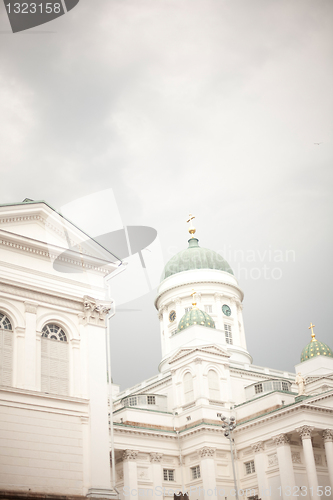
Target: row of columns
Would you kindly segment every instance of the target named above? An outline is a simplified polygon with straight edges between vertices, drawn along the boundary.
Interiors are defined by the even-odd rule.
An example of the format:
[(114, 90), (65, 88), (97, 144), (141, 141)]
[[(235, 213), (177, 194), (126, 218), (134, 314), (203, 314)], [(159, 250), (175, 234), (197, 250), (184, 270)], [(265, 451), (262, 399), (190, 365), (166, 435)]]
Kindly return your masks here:
[[(281, 434), (273, 438), (277, 448), (277, 455), (280, 475), (282, 499), (286, 500), (290, 500), (290, 496), (296, 491), (295, 477), (294, 477), (292, 457), (288, 436), (285, 434)], [(311, 434), (314, 428), (309, 426), (303, 426), (295, 430), (301, 435), (306, 470), (309, 488), (312, 488), (311, 496), (312, 500), (319, 500), (320, 496), (318, 493), (318, 479), (311, 438)], [(252, 446), (255, 456), (255, 468), (257, 473), (258, 485), (261, 497), (265, 497), (265, 491), (269, 497), (269, 491), (265, 469), (265, 465), (264, 446), (262, 441)], [(333, 487), (333, 430), (327, 429), (323, 431), (323, 437), (331, 486)]]

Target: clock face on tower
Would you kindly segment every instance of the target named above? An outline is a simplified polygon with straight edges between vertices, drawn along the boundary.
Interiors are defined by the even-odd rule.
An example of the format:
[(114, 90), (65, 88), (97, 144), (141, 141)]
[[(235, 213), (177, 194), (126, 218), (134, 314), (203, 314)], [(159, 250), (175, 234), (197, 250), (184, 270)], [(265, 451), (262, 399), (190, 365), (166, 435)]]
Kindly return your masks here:
[(169, 321), (171, 322), (175, 321), (176, 317), (176, 313), (173, 309), (169, 314)]
[(231, 314), (231, 310), (229, 306), (225, 304), (222, 307), (222, 311), (226, 316), (230, 316)]

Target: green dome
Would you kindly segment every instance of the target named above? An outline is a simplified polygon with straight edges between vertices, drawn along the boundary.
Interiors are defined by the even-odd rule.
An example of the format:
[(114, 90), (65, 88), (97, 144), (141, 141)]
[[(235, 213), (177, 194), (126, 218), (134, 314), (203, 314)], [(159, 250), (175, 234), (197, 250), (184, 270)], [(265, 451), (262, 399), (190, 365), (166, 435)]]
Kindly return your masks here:
[(307, 360), (307, 359), (311, 359), (317, 356), (322, 355), (328, 357), (333, 357), (333, 353), (330, 347), (314, 338), (302, 351), (300, 361), (303, 362)]
[(195, 307), (194, 307), (184, 315), (181, 319), (178, 326), (177, 333), (185, 329), (190, 326), (195, 325), (195, 324), (212, 328), (215, 328), (215, 324), (212, 318), (205, 312)]
[(188, 248), (178, 253), (169, 260), (164, 269), (161, 279), (161, 281), (172, 275), (185, 271), (200, 269), (214, 269), (223, 271), (234, 274), (227, 261), (215, 251), (199, 247), (197, 238), (192, 238), (188, 240), (189, 244)]

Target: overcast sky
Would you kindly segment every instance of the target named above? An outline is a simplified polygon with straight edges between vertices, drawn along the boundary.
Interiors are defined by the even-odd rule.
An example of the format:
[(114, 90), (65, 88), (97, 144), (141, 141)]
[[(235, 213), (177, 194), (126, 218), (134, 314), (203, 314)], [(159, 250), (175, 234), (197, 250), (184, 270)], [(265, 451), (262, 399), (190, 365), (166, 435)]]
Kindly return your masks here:
[[(157, 230), (166, 261), (177, 251), (187, 247), (186, 217), (190, 211), (196, 215), (197, 235), (202, 246), (222, 252), (232, 266), (245, 294), (243, 309), (248, 348), (256, 364), (293, 371), (303, 347), (310, 340), (309, 321), (315, 322), (317, 338), (333, 346), (332, 307), (332, 119), (333, 113), (332, 0), (82, 0), (71, 12), (52, 22), (26, 32), (12, 34), (4, 5), (0, 4), (0, 129), (1, 203), (21, 201), (26, 197), (46, 200), (56, 208), (85, 195), (112, 187), (124, 225), (149, 225)], [(113, 380), (124, 388), (155, 374), (161, 357), (158, 320), (153, 304), (156, 291), (122, 306), (113, 321)], [(283, 261), (273, 261), (278, 254)]]

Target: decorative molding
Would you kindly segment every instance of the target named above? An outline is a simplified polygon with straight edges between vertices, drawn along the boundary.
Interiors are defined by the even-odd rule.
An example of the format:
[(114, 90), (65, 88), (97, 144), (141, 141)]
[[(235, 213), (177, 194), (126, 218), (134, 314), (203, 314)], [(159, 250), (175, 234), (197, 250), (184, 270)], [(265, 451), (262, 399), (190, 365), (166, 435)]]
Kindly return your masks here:
[(84, 424), (88, 424), (89, 422), (89, 417), (87, 416), (80, 416), (81, 423)]
[(313, 431), (314, 427), (310, 427), (310, 426), (305, 425), (301, 427), (296, 429), (296, 430), (300, 435), (302, 439), (311, 439), (311, 432)]
[(333, 430), (331, 429), (325, 429), (322, 434), (322, 435), (324, 442), (333, 442)]
[(117, 476), (120, 481), (123, 480), (124, 475), (123, 470), (119, 469), (120, 470), (116, 470), (117, 474)]
[(202, 364), (203, 360), (202, 358), (198, 357), (194, 359), (195, 364)]
[(289, 439), (287, 435), (285, 434), (280, 434), (280, 435), (273, 437), (273, 439), (275, 443), (276, 446), (280, 446), (282, 445), (289, 444)]
[(136, 459), (138, 455), (138, 451), (128, 449), (124, 451), (122, 456), (123, 460), (123, 461), (130, 460), (136, 460)]
[(315, 464), (321, 466), (322, 464), (322, 455), (314, 454), (314, 458)]
[(273, 454), (268, 456), (268, 463), (269, 467), (276, 466), (278, 465), (278, 459), (277, 454)]
[(160, 463), (162, 459), (163, 455), (164, 454), (153, 452), (151, 453), (150, 454), (150, 462), (155, 463)]
[(260, 441), (256, 443), (251, 446), (253, 452), (256, 453), (260, 452), (264, 450), (264, 445), (263, 441)]
[[(33, 244), (31, 241), (22, 243), (22, 242), (7, 235), (7, 238), (3, 237), (0, 238), (0, 245), (9, 247), (24, 253), (33, 254), (41, 258), (44, 258), (52, 262), (56, 261), (61, 261), (74, 266), (99, 272), (106, 276), (107, 272), (105, 268), (91, 264), (86, 263), (82, 261), (82, 255), (76, 251), (71, 249), (63, 248), (61, 253), (59, 251), (59, 247), (51, 251), (51, 244)], [(88, 255), (86, 255), (86, 260), (96, 261), (98, 259)], [(62, 253), (69, 256), (66, 257), (62, 256)]]
[(206, 447), (201, 448), (203, 449), (198, 450), (198, 451), (200, 458), (206, 458), (213, 457), (214, 455), (215, 450), (214, 448)]
[(25, 301), (24, 304), (25, 308), (25, 312), (30, 313), (37, 314), (38, 302), (30, 301)]
[(108, 302), (103, 302), (88, 296), (84, 296), (83, 303), (84, 309), (84, 313), (80, 317), (82, 324), (91, 324), (105, 327), (105, 320), (107, 315), (111, 309), (112, 303)]
[(50, 304), (73, 309), (75, 310), (82, 311), (83, 309), (82, 299), (77, 301), (43, 293), (29, 289), (23, 288), (16, 286), (4, 283), (0, 283), (0, 292), (6, 293), (17, 296), (23, 298), (31, 299), (39, 304), (44, 303)]
[(17, 338), (20, 338), (25, 337), (25, 328), (21, 327), (15, 327), (14, 330), (15, 333)]
[(300, 452), (292, 452), (292, 462), (297, 464), (301, 464), (301, 456)]

